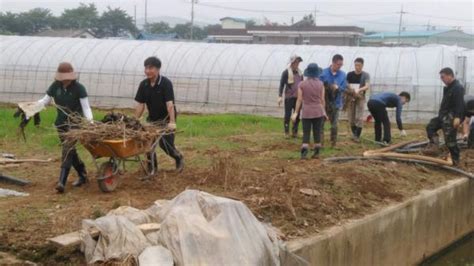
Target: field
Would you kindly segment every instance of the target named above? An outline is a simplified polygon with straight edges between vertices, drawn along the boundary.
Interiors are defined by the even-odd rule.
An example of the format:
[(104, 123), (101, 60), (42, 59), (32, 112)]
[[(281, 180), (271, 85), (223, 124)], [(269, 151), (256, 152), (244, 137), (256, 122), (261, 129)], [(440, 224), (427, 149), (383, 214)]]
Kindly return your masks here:
[[(281, 119), (257, 116), (229, 114), (211, 115), (179, 115), (178, 122), (177, 146), (185, 156), (186, 168), (180, 175), (173, 171), (173, 161), (159, 150), (158, 155), (160, 171), (152, 181), (141, 181), (137, 179), (142, 173), (137, 164), (130, 163), (117, 190), (112, 193), (102, 193), (93, 178), (96, 171), (89, 154), (79, 145), (80, 156), (87, 164), (91, 182), (80, 188), (72, 188), (71, 183), (77, 178), (73, 170), (64, 195), (56, 194), (54, 188), (59, 173), (60, 147), (56, 132), (52, 125), (56, 112), (52, 107), (42, 113), (42, 124), (38, 129), (29, 124), (26, 130), (27, 142), (23, 141), (17, 131), (19, 121), (12, 117), (15, 109), (5, 106), (0, 108), (0, 152), (14, 153), (18, 158), (54, 159), (50, 164), (27, 164), (17, 167), (0, 168), (2, 173), (30, 180), (32, 184), (23, 188), (5, 184), (0, 186), (30, 193), (29, 197), (0, 198), (0, 250), (24, 259), (47, 264), (70, 262), (74, 264), (84, 263), (82, 255), (79, 251), (58, 251), (47, 243), (46, 238), (79, 229), (82, 219), (100, 217), (112, 209), (124, 205), (145, 209), (157, 199), (171, 199), (185, 189), (197, 189), (243, 201), (261, 221), (269, 222), (282, 231), (287, 240), (316, 233), (327, 227), (374, 212), (383, 207), (403, 200), (418, 193), (421, 189), (432, 189), (457, 176), (428, 167), (389, 162), (356, 162), (333, 164), (324, 163), (320, 160), (299, 160), (300, 139), (284, 139)], [(341, 122), (338, 148), (325, 148), (321, 158), (351, 155), (359, 155), (366, 150), (379, 148), (369, 140), (358, 144), (349, 140), (347, 124)], [(422, 125), (407, 125), (408, 138), (401, 139), (394, 130), (395, 142), (410, 139), (424, 139), (424, 130)], [(366, 139), (373, 139), (372, 125), (367, 125), (363, 134)], [(315, 189), (318, 193), (314, 197), (299, 193), (304, 188)], [(100, 119), (106, 111), (95, 110), (95, 119)]]

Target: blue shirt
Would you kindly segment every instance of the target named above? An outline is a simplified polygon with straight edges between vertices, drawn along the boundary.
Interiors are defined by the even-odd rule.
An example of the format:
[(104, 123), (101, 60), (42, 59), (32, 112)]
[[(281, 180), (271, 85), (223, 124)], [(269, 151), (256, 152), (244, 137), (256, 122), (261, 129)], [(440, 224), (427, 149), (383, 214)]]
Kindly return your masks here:
[(371, 96), (370, 100), (374, 100), (384, 104), (386, 108), (396, 108), (396, 120), (398, 128), (401, 130), (403, 129), (402, 124), (401, 116), (403, 105), (400, 98), (397, 94), (389, 92), (384, 92)]
[(340, 110), (343, 106), (343, 101), (342, 97), (343, 93), (346, 89), (347, 88), (346, 75), (344, 71), (338, 70), (334, 75), (332, 72), (330, 68), (330, 66), (322, 71), (322, 73), (320, 77), (320, 80), (326, 85), (334, 84), (338, 85), (339, 89), (336, 94), (335, 101), (336, 107)]

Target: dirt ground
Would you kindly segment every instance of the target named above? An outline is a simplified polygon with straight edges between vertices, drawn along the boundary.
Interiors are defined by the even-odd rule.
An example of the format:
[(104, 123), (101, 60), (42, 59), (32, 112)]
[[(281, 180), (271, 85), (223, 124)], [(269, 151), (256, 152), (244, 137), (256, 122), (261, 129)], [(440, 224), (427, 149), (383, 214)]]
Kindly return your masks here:
[[(391, 162), (380, 162), (356, 161), (344, 163), (324, 163), (320, 160), (298, 160), (296, 155), (301, 141), (285, 140), (278, 134), (271, 137), (279, 141), (267, 141), (268, 134), (257, 134), (226, 136), (227, 141), (234, 143), (237, 148), (225, 149), (212, 145), (198, 149), (188, 140), (178, 138), (178, 143), (186, 159), (187, 167), (182, 174), (174, 174), (172, 162), (160, 152), (159, 157), (161, 171), (152, 181), (141, 181), (136, 178), (143, 174), (137, 169), (131, 169), (125, 174), (118, 189), (112, 193), (102, 193), (94, 180), (80, 188), (72, 188), (71, 184), (76, 178), (75, 172), (70, 176), (66, 194), (58, 195), (54, 191), (59, 169), (59, 158), (57, 153), (45, 151), (22, 152), (21, 157), (53, 158), (54, 162), (50, 164), (27, 164), (20, 166), (0, 169), (6, 173), (31, 180), (32, 184), (23, 188), (17, 186), (0, 184), (4, 187), (30, 193), (29, 197), (0, 198), (0, 251), (4, 251), (23, 259), (47, 264), (84, 264), (83, 256), (78, 250), (58, 250), (47, 243), (46, 238), (79, 229), (82, 219), (99, 217), (116, 207), (126, 205), (145, 209), (158, 199), (170, 199), (186, 189), (197, 189), (243, 201), (261, 221), (269, 222), (281, 230), (287, 240), (307, 236), (331, 226), (341, 224), (348, 219), (359, 218), (388, 205), (400, 202), (424, 189), (432, 189), (457, 176), (443, 170), (436, 170), (430, 167)], [(337, 149), (324, 153), (323, 157), (351, 155), (360, 155), (363, 151), (375, 147), (369, 143), (355, 144), (342, 135)], [(463, 168), (474, 171), (474, 151), (463, 151)], [(17, 146), (3, 141), (0, 145), (0, 149), (15, 153), (19, 152)], [(420, 126), (412, 126), (408, 130), (413, 137), (424, 135)], [(299, 191), (304, 188), (314, 189), (317, 195), (309, 196)], [(95, 172), (95, 168), (89, 167), (91, 174)]]

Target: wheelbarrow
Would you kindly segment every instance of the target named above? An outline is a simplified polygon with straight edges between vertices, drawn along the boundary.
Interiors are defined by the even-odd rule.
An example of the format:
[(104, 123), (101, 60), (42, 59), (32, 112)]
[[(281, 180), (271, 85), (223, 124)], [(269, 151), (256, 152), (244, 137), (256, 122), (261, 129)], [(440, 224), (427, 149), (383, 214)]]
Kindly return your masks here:
[[(100, 190), (104, 192), (109, 192), (114, 191), (120, 182), (120, 177), (125, 171), (125, 162), (139, 162), (146, 175), (140, 178), (142, 181), (148, 179), (154, 175), (157, 169), (154, 156), (156, 156), (154, 152), (151, 155), (151, 160), (148, 165), (141, 156), (154, 151), (158, 144), (160, 137), (155, 140), (139, 141), (132, 139), (105, 140), (91, 143), (82, 143), (92, 156), (97, 169), (97, 179)], [(108, 160), (99, 164), (98, 159), (102, 158), (108, 158)]]

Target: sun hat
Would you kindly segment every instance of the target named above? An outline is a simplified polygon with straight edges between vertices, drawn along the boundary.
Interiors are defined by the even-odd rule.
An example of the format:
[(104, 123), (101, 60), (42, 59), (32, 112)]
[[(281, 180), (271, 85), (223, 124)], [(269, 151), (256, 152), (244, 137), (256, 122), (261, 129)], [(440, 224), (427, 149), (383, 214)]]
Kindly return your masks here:
[(307, 67), (304, 72), (304, 76), (315, 78), (320, 76), (322, 69), (315, 63), (310, 63)]
[(64, 62), (60, 63), (57, 69), (56, 75), (55, 76), (55, 80), (59, 81), (70, 80), (76, 80), (76, 74), (71, 64), (67, 62)]

